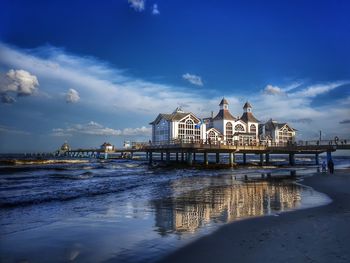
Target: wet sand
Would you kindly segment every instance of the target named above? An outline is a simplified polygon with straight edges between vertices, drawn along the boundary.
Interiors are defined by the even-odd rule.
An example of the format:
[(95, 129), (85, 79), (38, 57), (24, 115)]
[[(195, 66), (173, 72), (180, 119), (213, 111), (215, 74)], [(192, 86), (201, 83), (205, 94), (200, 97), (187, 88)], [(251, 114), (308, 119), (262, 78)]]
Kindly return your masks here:
[(333, 201), (329, 205), (285, 213), (275, 216), (269, 216), (244, 220), (226, 225), (210, 235), (203, 237), (165, 257), (160, 262), (237, 262), (350, 262), (350, 169), (346, 170), (336, 171), (334, 175), (317, 174), (304, 180), (302, 184), (313, 187), (317, 191), (327, 194)]

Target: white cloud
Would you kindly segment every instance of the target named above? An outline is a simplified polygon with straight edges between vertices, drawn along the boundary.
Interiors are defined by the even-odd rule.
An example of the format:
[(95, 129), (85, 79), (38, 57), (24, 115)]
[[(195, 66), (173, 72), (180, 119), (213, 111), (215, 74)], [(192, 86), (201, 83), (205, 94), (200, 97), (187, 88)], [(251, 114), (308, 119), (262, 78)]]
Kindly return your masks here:
[(264, 94), (271, 95), (285, 95), (290, 91), (295, 89), (301, 86), (303, 84), (300, 82), (295, 82), (283, 88), (277, 87), (279, 86), (274, 86), (270, 84), (267, 85), (263, 91)]
[(69, 89), (65, 96), (66, 102), (69, 103), (75, 103), (79, 101), (80, 99), (79, 93), (74, 89)]
[(300, 91), (296, 92), (290, 94), (290, 96), (299, 97), (311, 97), (309, 98), (315, 97), (322, 94), (326, 93), (334, 89), (344, 85), (350, 83), (349, 81), (339, 81), (341, 82), (336, 82), (324, 84), (319, 84), (310, 86)]
[[(199, 91), (189, 90), (184, 87), (154, 83), (130, 76), (123, 70), (113, 68), (106, 63), (92, 57), (80, 57), (69, 54), (58, 48), (48, 47), (36, 48), (34, 54), (29, 50), (25, 51), (11, 47), (0, 42), (0, 63), (8, 67), (22, 68), (31, 71), (41, 79), (41, 93), (45, 92), (52, 98), (58, 97), (62, 95), (62, 87), (70, 87), (74, 86), (80, 93), (84, 92), (84, 103), (79, 104), (92, 109), (96, 112), (118, 112), (123, 111), (146, 115), (152, 118), (155, 114), (174, 110), (179, 103), (189, 105), (183, 110), (195, 112), (198, 112), (198, 108), (203, 108), (203, 104), (209, 107), (198, 114), (208, 114), (211, 110), (216, 108), (217, 102), (208, 105), (208, 101), (201, 96)], [(53, 90), (56, 84), (57, 89)], [(219, 95), (217, 100), (221, 100)], [(38, 53), (43, 55), (37, 56)], [(42, 81), (46, 81), (45, 85)]]
[(14, 103), (16, 100), (8, 93), (17, 95), (18, 97), (23, 96), (29, 96), (35, 93), (39, 84), (38, 80), (36, 76), (31, 74), (27, 71), (20, 69), (21, 70), (10, 69), (5, 75), (1, 76), (0, 85), (1, 103)]
[(191, 84), (199, 86), (203, 86), (203, 83), (201, 77), (199, 76), (187, 73), (182, 75), (183, 79), (184, 79), (190, 82)]
[(284, 91), (280, 88), (276, 86), (273, 86), (269, 84), (269, 85), (266, 86), (264, 90), (264, 93), (270, 95), (279, 95), (284, 93)]
[[(68, 54), (62, 50), (50, 47), (36, 48), (34, 52), (11, 47), (0, 42), (0, 68), (19, 68), (30, 72), (40, 79), (40, 91), (48, 94), (43, 102), (62, 96), (62, 90), (68, 90), (64, 87), (74, 87), (80, 94), (84, 94), (84, 100), (79, 101), (79, 106), (86, 112), (85, 116), (98, 120), (107, 113), (130, 117), (124, 127), (132, 127), (136, 119), (145, 124), (154, 119), (159, 112), (168, 113), (173, 111), (179, 104), (184, 105), (184, 110), (193, 112), (200, 117), (209, 117), (212, 110), (217, 113), (219, 103), (223, 95), (229, 100), (231, 113), (235, 116), (241, 115), (244, 102), (248, 99), (253, 105), (253, 111), (257, 118), (263, 121), (273, 118), (281, 122), (291, 120), (310, 120), (313, 122), (305, 121), (296, 121), (292, 124), (302, 133), (304, 138), (309, 138), (316, 130), (329, 131), (336, 131), (340, 134), (350, 134), (348, 125), (338, 123), (349, 118), (350, 96), (330, 105), (320, 106), (314, 106), (312, 102), (317, 94), (322, 94), (350, 82), (338, 81), (307, 86), (294, 83), (281, 87), (272, 84), (270, 90), (275, 91), (273, 97), (270, 93), (260, 92), (251, 95), (241, 94), (219, 94), (215, 91), (206, 90), (207, 97), (200, 88), (190, 90), (183, 87), (146, 81), (132, 76), (125, 71), (111, 67), (107, 63), (91, 57), (81, 57)], [(90, 128), (94, 134), (131, 134), (130, 130), (114, 129), (104, 127), (94, 130)], [(78, 125), (55, 130), (56, 134), (82, 134)], [(26, 107), (22, 112), (24, 116), (28, 116), (30, 109)], [(49, 116), (54, 121), (56, 117), (50, 108), (44, 108), (53, 114)], [(46, 103), (45, 107), (54, 107), (51, 102)], [(75, 122), (67, 114), (66, 121)], [(37, 113), (37, 122), (41, 117), (41, 113)], [(6, 107), (7, 111), (14, 107)], [(50, 125), (49, 130), (56, 126)], [(37, 110), (33, 109), (33, 113)]]
[(154, 4), (152, 10), (152, 14), (155, 15), (159, 15), (160, 13), (158, 7), (158, 5), (156, 4)]
[[(289, 86), (289, 93), (287, 88), (281, 88), (271, 85), (273, 87), (272, 92), (263, 92), (254, 96), (250, 99), (254, 108), (254, 112), (261, 121), (265, 121), (271, 118), (281, 122), (289, 122), (299, 130), (298, 135), (300, 139), (312, 139), (317, 138), (320, 129), (330, 137), (336, 134), (339, 136), (345, 136), (350, 133), (350, 129), (346, 129), (346, 125), (341, 125), (340, 122), (348, 117), (350, 113), (349, 108), (343, 106), (350, 100), (346, 99), (342, 99), (338, 101), (334, 101), (333, 105), (328, 104), (315, 106), (313, 104), (313, 100), (317, 95), (324, 94), (334, 89), (350, 83), (347, 81), (334, 81), (334, 82), (312, 85), (301, 88), (295, 84), (293, 88), (291, 88), (293, 84)], [(293, 91), (298, 87), (298, 91)]]
[(144, 10), (145, 8), (145, 1), (143, 0), (128, 0), (128, 3), (129, 1), (131, 7), (136, 11), (139, 11), (140, 12)]
[(53, 129), (51, 134), (52, 136), (63, 137), (71, 136), (79, 134), (99, 136), (151, 136), (151, 128), (149, 127), (132, 128), (118, 129), (109, 128), (102, 125), (93, 121), (91, 121), (85, 124), (77, 124), (70, 126), (66, 128), (57, 128)]

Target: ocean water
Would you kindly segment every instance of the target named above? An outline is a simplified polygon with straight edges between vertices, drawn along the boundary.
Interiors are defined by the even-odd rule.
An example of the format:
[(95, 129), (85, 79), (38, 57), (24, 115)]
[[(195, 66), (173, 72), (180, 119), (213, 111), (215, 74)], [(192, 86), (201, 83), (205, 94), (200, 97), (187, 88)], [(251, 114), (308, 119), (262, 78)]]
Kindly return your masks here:
[[(328, 197), (296, 182), (317, 171), (314, 160), (307, 155), (296, 158), (297, 166), (293, 167), (244, 167), (233, 169), (205, 169), (183, 168), (175, 169), (158, 166), (152, 167), (142, 160), (93, 160), (84, 159), (58, 163), (52, 161), (44, 163), (20, 164), (15, 165), (4, 162), (0, 166), (0, 262), (149, 262), (154, 261), (201, 236), (209, 234), (224, 224), (258, 216), (275, 216), (282, 212), (325, 204), (331, 201)], [(350, 166), (350, 158), (334, 157), (336, 168), (344, 168)], [(275, 164), (283, 164), (287, 161), (283, 155), (271, 158)], [(250, 162), (258, 161), (258, 157), (250, 156)], [(8, 155), (1, 158), (7, 159)]]

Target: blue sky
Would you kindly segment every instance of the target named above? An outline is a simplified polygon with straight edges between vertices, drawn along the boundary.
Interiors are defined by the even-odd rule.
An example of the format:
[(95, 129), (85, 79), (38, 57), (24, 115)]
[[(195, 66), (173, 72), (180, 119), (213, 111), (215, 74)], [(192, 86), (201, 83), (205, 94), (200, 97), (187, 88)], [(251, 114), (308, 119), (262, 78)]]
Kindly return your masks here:
[(5, 1), (0, 2), (0, 91), (1, 95), (0, 112), (0, 152), (55, 150), (65, 139), (75, 147), (96, 147), (106, 140), (118, 145), (124, 140), (148, 140), (150, 123), (159, 112), (169, 112), (180, 105), (202, 117), (208, 116), (212, 110), (216, 111), (223, 95), (229, 99), (231, 112), (236, 116), (241, 115), (244, 102), (248, 99), (253, 105), (255, 115), (262, 121), (272, 118), (288, 122), (299, 130), (299, 139), (315, 139), (320, 129), (328, 139), (336, 135), (346, 137), (350, 131), (350, 3), (346, 1), (174, 1), (167, 0), (61, 1)]

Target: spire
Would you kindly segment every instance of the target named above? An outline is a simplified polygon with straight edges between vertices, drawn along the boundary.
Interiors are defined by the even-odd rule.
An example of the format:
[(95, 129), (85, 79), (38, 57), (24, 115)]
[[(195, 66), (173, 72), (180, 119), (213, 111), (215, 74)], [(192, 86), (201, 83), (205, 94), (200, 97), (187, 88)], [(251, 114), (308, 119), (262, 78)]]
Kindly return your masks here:
[(219, 106), (221, 106), (225, 104), (228, 105), (229, 104), (225, 98), (223, 96), (223, 98), (220, 103)]
[(245, 113), (246, 112), (252, 112), (252, 108), (251, 104), (247, 101), (244, 105), (243, 108)]
[(220, 103), (219, 106), (220, 106), (220, 110), (219, 112), (213, 120), (232, 120), (234, 121), (235, 119), (231, 114), (229, 111), (228, 106), (229, 105), (228, 101), (224, 98), (223, 98)]
[(219, 106), (220, 106), (220, 110), (228, 110), (228, 106), (229, 104), (227, 100), (223, 97), (223, 98), (220, 103)]
[(174, 110), (173, 114), (178, 113), (184, 113), (184, 112), (180, 106), (178, 107)]

